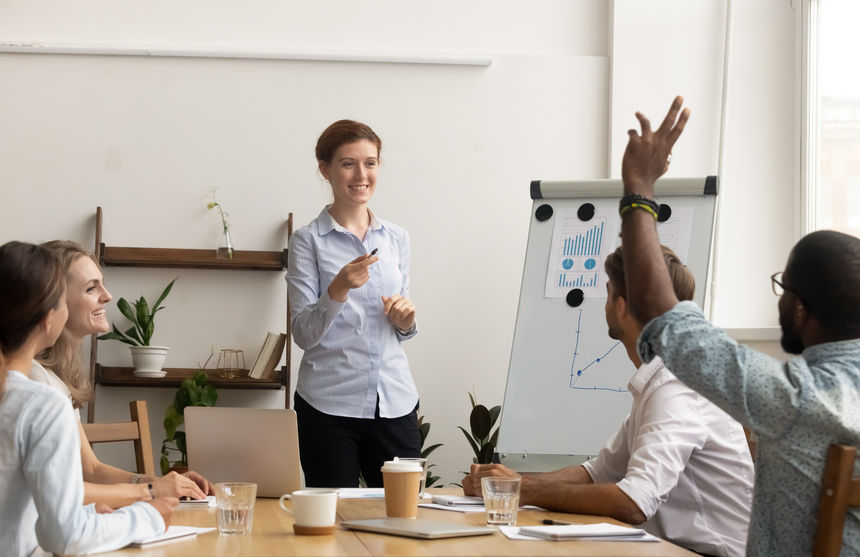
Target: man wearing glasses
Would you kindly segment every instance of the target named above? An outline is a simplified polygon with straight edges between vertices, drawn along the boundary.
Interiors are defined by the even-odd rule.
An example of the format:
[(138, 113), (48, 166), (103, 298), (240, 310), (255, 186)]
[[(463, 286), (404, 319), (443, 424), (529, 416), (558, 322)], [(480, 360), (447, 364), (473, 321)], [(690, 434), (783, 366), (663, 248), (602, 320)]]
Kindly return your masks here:
[[(792, 249), (784, 271), (771, 277), (775, 293), (780, 296), (778, 305), (783, 349), (802, 356), (784, 363), (738, 344), (723, 331), (709, 324), (699, 308), (690, 302), (677, 302), (662, 258), (652, 214), (637, 207), (654, 202), (653, 184), (668, 169), (668, 157), (689, 116), (689, 110), (681, 111), (682, 99), (677, 97), (660, 127), (652, 132), (649, 121), (637, 112), (642, 131), (632, 130), (621, 168), (626, 198), (622, 199), (622, 241), (630, 312), (645, 324), (636, 348), (644, 362), (659, 355), (676, 376), (759, 435), (755, 487), (747, 547), (747, 555), (811, 555), (826, 451), (832, 442), (860, 446), (860, 239), (836, 231), (819, 231), (805, 236)], [(854, 508), (846, 516), (841, 555), (860, 555), (860, 513)], [(638, 206), (625, 211), (625, 204)]]

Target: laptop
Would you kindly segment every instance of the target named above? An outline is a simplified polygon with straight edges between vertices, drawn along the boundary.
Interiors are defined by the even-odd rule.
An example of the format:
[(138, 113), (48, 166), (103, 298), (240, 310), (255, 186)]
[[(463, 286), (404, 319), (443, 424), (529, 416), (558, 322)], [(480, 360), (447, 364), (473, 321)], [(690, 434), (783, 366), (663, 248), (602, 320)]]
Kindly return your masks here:
[(423, 539), (436, 539), (468, 536), (487, 535), (499, 531), (495, 528), (448, 522), (411, 518), (382, 518), (345, 521), (340, 524), (344, 527), (349, 529), (402, 536)]
[(276, 497), (301, 489), (302, 477), (299, 455), (296, 412), (288, 409), (230, 408), (218, 407), (187, 407), (184, 411), (188, 462), (189, 468), (201, 474), (212, 482), (252, 482), (257, 484), (257, 497)]

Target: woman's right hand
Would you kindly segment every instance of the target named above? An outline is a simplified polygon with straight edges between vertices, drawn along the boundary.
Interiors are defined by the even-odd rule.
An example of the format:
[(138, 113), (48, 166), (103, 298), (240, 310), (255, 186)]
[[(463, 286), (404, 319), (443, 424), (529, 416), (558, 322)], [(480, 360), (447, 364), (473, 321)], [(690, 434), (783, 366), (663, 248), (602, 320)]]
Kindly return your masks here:
[(169, 497), (158, 497), (147, 502), (155, 507), (162, 517), (165, 524), (165, 530), (169, 527), (173, 516), (174, 508), (178, 506), (179, 502), (177, 498)]
[(340, 302), (346, 301), (349, 290), (363, 286), (369, 279), (369, 266), (376, 262), (380, 258), (367, 254), (358, 257), (343, 267), (331, 282), (328, 288), (328, 292), (331, 299)]

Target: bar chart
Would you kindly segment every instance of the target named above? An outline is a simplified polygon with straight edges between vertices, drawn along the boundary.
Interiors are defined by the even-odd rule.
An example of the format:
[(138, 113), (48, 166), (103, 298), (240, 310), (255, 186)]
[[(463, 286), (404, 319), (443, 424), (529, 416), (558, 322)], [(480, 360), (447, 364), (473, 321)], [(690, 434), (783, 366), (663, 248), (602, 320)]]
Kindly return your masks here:
[(558, 287), (576, 288), (592, 288), (598, 286), (598, 273), (572, 273), (564, 272), (559, 274)]
[(566, 227), (563, 231), (564, 236), (563, 245), (563, 255), (574, 256), (594, 256), (599, 255), (602, 243), (605, 221), (601, 222), (583, 231), (581, 226), (575, 227)]

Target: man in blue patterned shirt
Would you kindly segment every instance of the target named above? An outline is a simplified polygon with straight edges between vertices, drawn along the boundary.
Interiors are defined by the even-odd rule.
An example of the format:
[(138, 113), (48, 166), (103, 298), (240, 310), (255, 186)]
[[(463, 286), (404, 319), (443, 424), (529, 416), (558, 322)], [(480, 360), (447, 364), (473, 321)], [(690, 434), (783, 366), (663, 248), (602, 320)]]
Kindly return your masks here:
[[(688, 108), (681, 111), (682, 99), (676, 98), (658, 130), (651, 130), (649, 120), (637, 112), (642, 131), (631, 130), (622, 165), (625, 198), (621, 202), (623, 255), (626, 269), (629, 311), (646, 325), (638, 340), (638, 351), (645, 362), (659, 355), (675, 375), (759, 435), (754, 498), (747, 547), (747, 555), (811, 555), (816, 525), (822, 474), (827, 447), (834, 442), (860, 446), (860, 239), (833, 231), (813, 232), (800, 240), (789, 255), (785, 271), (772, 276), (774, 290), (780, 297), (778, 306), (783, 349), (801, 356), (784, 363), (740, 345), (707, 321), (699, 308), (691, 302), (678, 302), (671, 285), (656, 234), (653, 184), (668, 168), (672, 148), (689, 118)], [(860, 555), (860, 511), (850, 509), (845, 521), (842, 555)]]

